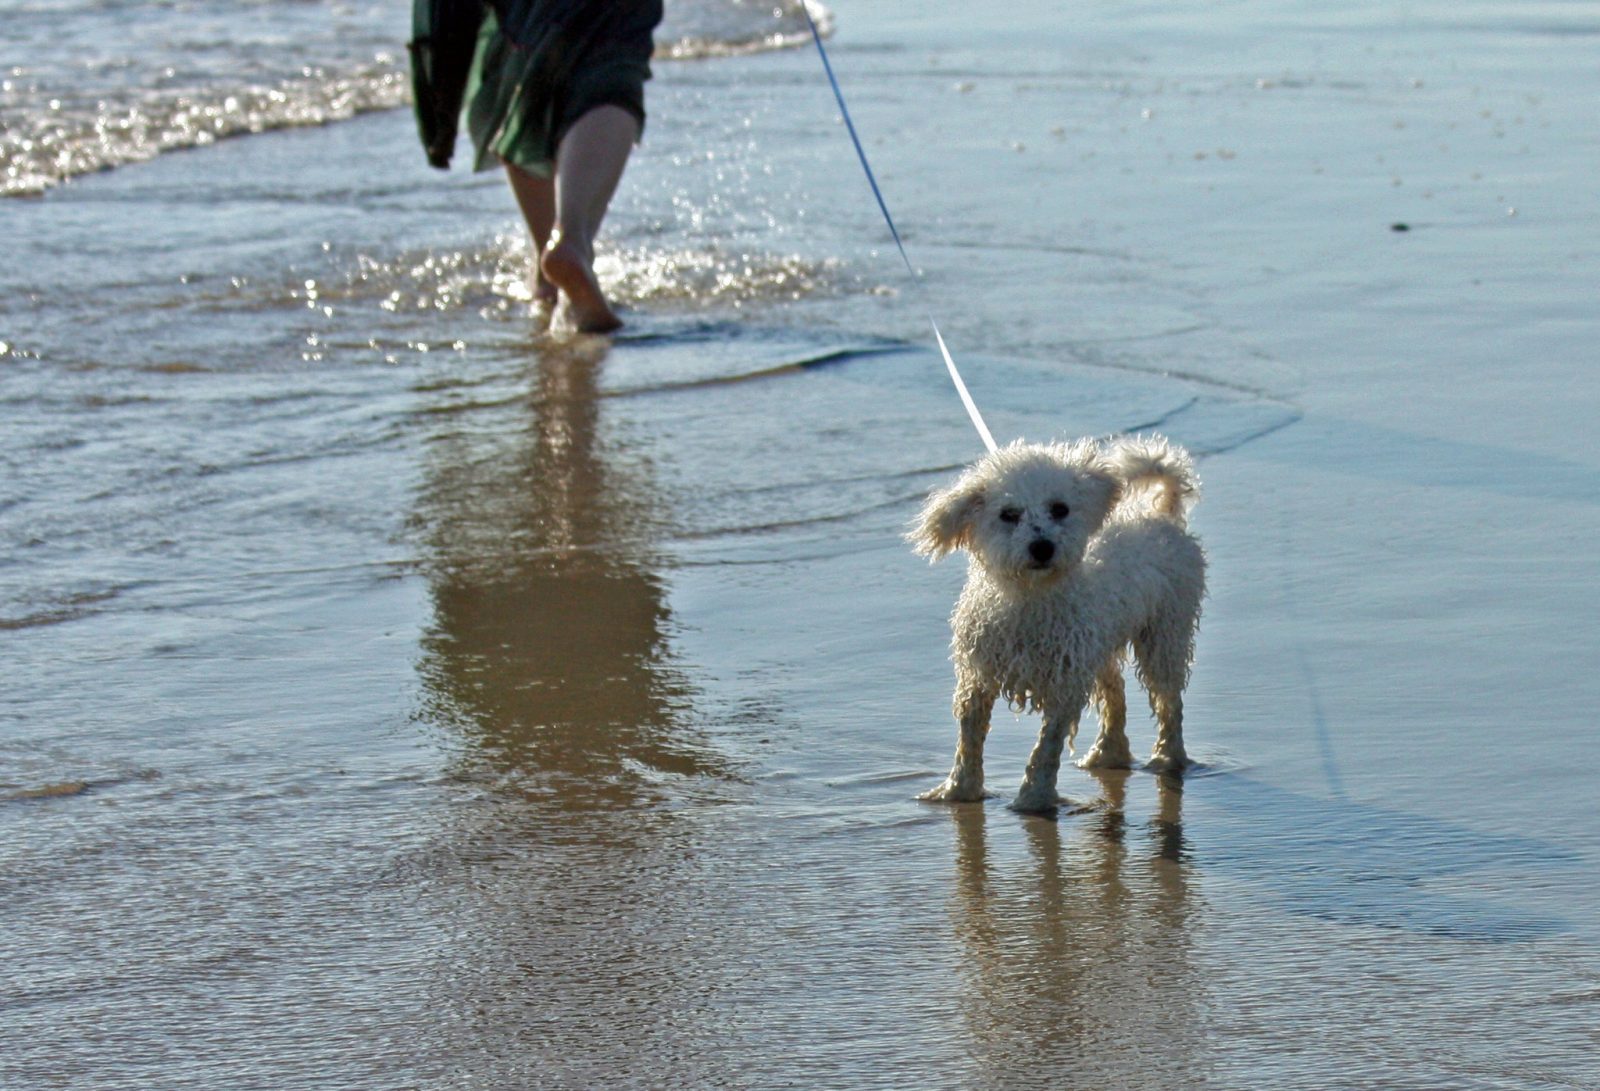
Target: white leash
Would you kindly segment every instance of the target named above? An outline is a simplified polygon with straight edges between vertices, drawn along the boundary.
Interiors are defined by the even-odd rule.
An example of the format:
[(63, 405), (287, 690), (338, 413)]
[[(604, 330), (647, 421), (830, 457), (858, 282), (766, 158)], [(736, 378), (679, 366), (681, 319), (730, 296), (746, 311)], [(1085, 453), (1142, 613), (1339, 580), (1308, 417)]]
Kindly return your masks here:
[[(870, 186), (908, 272), (914, 280), (918, 277), (905, 249), (864, 151), (822, 41), (820, 33), (810, 11), (808, 0), (801, 0), (801, 7), (814, 39), (826, 73), (855, 149)], [(957, 368), (934, 319), (930, 313), (928, 319), (953, 384), (972, 422), (988, 451), (997, 451), (997, 445)]]

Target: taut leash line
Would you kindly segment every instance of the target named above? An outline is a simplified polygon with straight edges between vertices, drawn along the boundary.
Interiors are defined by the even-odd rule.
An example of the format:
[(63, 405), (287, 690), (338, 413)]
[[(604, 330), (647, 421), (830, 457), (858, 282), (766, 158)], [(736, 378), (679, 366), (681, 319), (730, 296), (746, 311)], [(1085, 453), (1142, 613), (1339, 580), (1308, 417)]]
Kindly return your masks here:
[[(801, 6), (832, 89), (856, 152), (879, 208), (905, 265), (914, 282), (919, 277), (908, 256), (871, 167), (847, 106), (817, 26), (810, 12), (808, 0), (801, 0)], [(959, 372), (936, 323), (930, 314), (928, 319), (953, 384), (972, 422), (989, 452), (997, 451), (997, 445)]]

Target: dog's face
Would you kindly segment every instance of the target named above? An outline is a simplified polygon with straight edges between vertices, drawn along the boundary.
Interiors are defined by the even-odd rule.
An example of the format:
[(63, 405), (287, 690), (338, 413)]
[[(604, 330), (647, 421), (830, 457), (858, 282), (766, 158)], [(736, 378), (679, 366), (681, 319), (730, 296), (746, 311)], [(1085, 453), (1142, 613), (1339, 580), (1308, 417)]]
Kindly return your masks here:
[(1102, 526), (1119, 493), (1120, 484), (1104, 464), (1099, 447), (1088, 440), (1069, 445), (1011, 445), (986, 457), (965, 473), (953, 486), (930, 497), (910, 538), (918, 552), (936, 559), (964, 547), (992, 577), (1023, 586), (1050, 583), (1070, 573), (1083, 557), (1091, 536)]

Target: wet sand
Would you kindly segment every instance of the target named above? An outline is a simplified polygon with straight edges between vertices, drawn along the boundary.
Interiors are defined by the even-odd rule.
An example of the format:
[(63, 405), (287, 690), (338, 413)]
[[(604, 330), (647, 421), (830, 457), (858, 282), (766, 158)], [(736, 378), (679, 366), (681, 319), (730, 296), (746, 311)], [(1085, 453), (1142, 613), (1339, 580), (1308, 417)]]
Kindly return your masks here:
[[(614, 341), (548, 339), (525, 318), (524, 247), (500, 178), (426, 172), (404, 113), (230, 142), (58, 187), (42, 200), (0, 206), (18, 256), (1, 275), (6, 687), (0, 702), (0, 900), (9, 957), (0, 976), (0, 1083), (22, 1087), (686, 1087), (1585, 1088), (1600, 1085), (1593, 1038), (1600, 984), (1600, 837), (1591, 821), (1598, 503), (1593, 287), (1600, 279), (1591, 110), (1593, 18), (1573, 6), (1411, 5), (1401, 12), (1281, 3), (1174, 15), (1135, 7), (1095, 16), (1024, 3), (1000, 30), (902, 3), (841, 12), (831, 53), (923, 282), (906, 284), (810, 52), (658, 65), (650, 128), (602, 239), (600, 272), (629, 325)], [(926, 339), (931, 309), (1001, 440), (1159, 428), (1200, 455), (1212, 583), (1188, 705), (1191, 776), (1063, 773), (1076, 808), (1053, 821), (913, 800), (944, 773), (954, 741), (946, 626), (962, 565), (926, 566), (899, 539), (921, 497), (981, 451)], [(993, 788), (1013, 784), (1037, 725), (998, 715), (987, 766)]]

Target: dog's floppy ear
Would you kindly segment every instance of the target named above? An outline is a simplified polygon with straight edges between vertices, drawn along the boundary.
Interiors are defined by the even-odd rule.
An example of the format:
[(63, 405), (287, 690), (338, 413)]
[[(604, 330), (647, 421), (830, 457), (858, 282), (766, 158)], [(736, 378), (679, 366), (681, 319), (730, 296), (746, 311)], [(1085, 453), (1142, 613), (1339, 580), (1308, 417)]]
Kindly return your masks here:
[(917, 554), (926, 556), (935, 561), (968, 544), (978, 516), (984, 505), (983, 491), (977, 483), (963, 480), (930, 496), (907, 537)]

